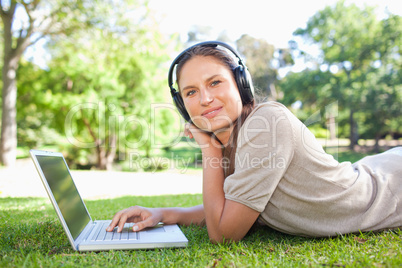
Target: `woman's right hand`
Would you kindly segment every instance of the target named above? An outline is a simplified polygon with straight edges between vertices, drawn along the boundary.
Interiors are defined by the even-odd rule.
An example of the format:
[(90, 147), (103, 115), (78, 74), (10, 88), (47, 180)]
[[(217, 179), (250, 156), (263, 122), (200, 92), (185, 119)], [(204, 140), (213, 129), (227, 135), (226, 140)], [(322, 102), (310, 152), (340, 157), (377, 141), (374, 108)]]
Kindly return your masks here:
[(212, 146), (221, 148), (219, 143), (214, 137), (212, 134), (201, 129), (191, 123), (186, 123), (184, 133), (184, 135), (190, 138), (195, 140), (201, 149), (208, 148)]
[(134, 206), (120, 211), (115, 214), (110, 225), (106, 229), (106, 231), (111, 232), (117, 225), (118, 229), (118, 233), (122, 231), (125, 223), (131, 223), (131, 222), (135, 223), (133, 227), (133, 231), (139, 231), (145, 229), (143, 228), (152, 227), (156, 225), (162, 221), (162, 213), (161, 209), (155, 208), (147, 208), (138, 206)]

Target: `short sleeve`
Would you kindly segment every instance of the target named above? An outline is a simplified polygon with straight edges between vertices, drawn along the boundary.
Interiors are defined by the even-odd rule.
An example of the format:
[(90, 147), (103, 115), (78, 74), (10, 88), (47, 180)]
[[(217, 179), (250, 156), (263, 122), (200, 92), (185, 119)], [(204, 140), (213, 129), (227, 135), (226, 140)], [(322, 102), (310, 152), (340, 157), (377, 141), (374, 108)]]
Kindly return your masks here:
[(290, 112), (287, 108), (280, 104), (275, 102), (270, 102), (259, 105), (247, 119), (241, 128), (238, 136), (237, 145), (237, 149), (235, 157), (235, 169), (234, 173), (225, 179), (224, 186), (225, 198), (245, 205), (259, 212), (263, 212), (279, 182), (284, 175), (293, 157), (295, 145), (294, 130), (292, 126), (292, 120), (289, 116)]

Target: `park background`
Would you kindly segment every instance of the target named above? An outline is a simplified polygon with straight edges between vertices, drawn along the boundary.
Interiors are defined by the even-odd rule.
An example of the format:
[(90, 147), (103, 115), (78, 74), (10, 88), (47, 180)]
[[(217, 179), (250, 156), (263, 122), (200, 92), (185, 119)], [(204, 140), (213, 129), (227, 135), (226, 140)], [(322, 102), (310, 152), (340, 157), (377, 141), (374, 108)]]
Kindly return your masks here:
[[(402, 108), (401, 5), (396, 1), (247, 1), (187, 1), (181, 0), (77, 1), (65, 0), (43, 1), (3, 1), (1, 5), (2, 62), (1, 95), (0, 190), (2, 222), (0, 234), (2, 265), (34, 263), (63, 264), (70, 256), (64, 253), (70, 249), (67, 240), (52, 241), (50, 237), (42, 237), (42, 221), (63, 236), (44, 192), (29, 157), (29, 149), (59, 151), (64, 154), (91, 212), (99, 219), (109, 218), (117, 210), (136, 203), (150, 206), (195, 205), (200, 203), (201, 181), (200, 151), (195, 143), (182, 136), (184, 123), (172, 103), (167, 82), (167, 72), (173, 58), (183, 49), (200, 41), (217, 40), (229, 43), (243, 56), (254, 81), (258, 101), (278, 101), (286, 105), (317, 137), (327, 151), (340, 161), (356, 161), (365, 156), (402, 144)], [(275, 263), (334, 265), (370, 264), (400, 264), (400, 234), (391, 234), (354, 237), (326, 242), (299, 239), (273, 232), (261, 233), (232, 248), (222, 248), (220, 253), (210, 253), (214, 248), (205, 241), (205, 229), (194, 230), (189, 227), (184, 233), (206, 247), (208, 257), (199, 259), (202, 266), (209, 266), (253, 263), (257, 266)], [(251, 251), (251, 243), (264, 238), (273, 241), (262, 246), (274, 258), (269, 260)], [(305, 254), (313, 247), (323, 247), (315, 252), (322, 257)], [(138, 196), (163, 195), (155, 202)], [(384, 242), (383, 248), (374, 248), (379, 241), (395, 241), (394, 246)], [(18, 231), (13, 240), (6, 234), (7, 230)], [(32, 233), (37, 240), (23, 239), (25, 233)], [(84, 186), (90, 182), (98, 185), (91, 191)], [(119, 192), (117, 185), (122, 183), (128, 186)], [(345, 246), (352, 248), (350, 252), (338, 248)], [(148, 190), (157, 183), (161, 189)], [(194, 252), (194, 243), (186, 253)], [(158, 257), (160, 266), (167, 263)], [(181, 190), (174, 190), (177, 185), (184, 186)], [(118, 258), (112, 252), (107, 258)], [(101, 266), (103, 260), (100, 256), (97, 265)], [(298, 254), (308, 256), (298, 260)], [(231, 261), (233, 251), (237, 257)], [(143, 255), (145, 265), (149, 259)]]
[[(190, 141), (182, 138), (183, 122), (172, 103), (167, 84), (167, 71), (173, 58), (184, 48), (199, 41), (218, 40), (226, 42), (235, 47), (244, 58), (253, 77), (258, 101), (275, 100), (287, 105), (323, 142), (346, 139), (351, 150), (358, 150), (359, 140), (366, 145), (365, 140), (375, 141), (373, 151), (380, 152), (380, 140), (399, 140), (402, 134), (401, 114), (402, 96), (401, 19), (394, 1), (379, 1), (368, 7), (365, 2), (319, 1), (322, 8), (317, 10), (316, 2), (277, 4), (252, 0), (245, 11), (238, 2), (205, 2), (195, 10), (188, 1), (169, 3), (165, 1), (33, 1), (15, 5), (15, 13), (6, 10), (13, 1), (2, 1), (3, 37), (2, 113), (0, 154), (3, 165), (12, 166), (17, 158), (26, 158), (31, 148), (62, 151), (73, 169), (112, 169), (133, 171), (163, 169), (173, 166), (166, 159), (184, 157), (183, 163), (197, 162), (199, 155)], [(183, 155), (184, 147), (190, 147), (189, 153)], [(270, 36), (276, 44), (270, 42)]]

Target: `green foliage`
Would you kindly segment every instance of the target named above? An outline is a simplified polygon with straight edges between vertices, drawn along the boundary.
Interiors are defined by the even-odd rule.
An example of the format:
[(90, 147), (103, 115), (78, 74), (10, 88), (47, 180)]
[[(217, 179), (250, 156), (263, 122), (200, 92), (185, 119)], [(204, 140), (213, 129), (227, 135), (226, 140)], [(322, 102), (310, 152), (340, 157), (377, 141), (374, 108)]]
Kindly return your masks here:
[(368, 7), (361, 9), (354, 4), (346, 5), (344, 1), (339, 1), (333, 6), (328, 6), (311, 17), (304, 29), (298, 29), (294, 34), (303, 37), (305, 41), (318, 45), (322, 53), (316, 59), (305, 53), (300, 53), (316, 67), (299, 73), (290, 73), (281, 81), (280, 86), (284, 93), (283, 103), (289, 105), (297, 101), (302, 101), (304, 111), (316, 111), (325, 107), (331, 103), (336, 102), (339, 107), (338, 116), (344, 116), (344, 111), (349, 111), (348, 120), (344, 117), (338, 117), (337, 121), (342, 133), (348, 128), (352, 145), (356, 141), (358, 130), (361, 137), (370, 138), (378, 138), (390, 133), (401, 133), (402, 129), (400, 124), (402, 100), (401, 41), (401, 17), (393, 14), (382, 20), (377, 19), (374, 8)]
[(379, 25), (374, 12), (374, 8), (368, 7), (361, 9), (353, 4), (347, 6), (343, 0), (337, 2), (335, 6), (328, 6), (310, 18), (305, 29), (298, 29), (294, 34), (301, 35), (319, 44), (323, 52), (323, 61), (330, 64), (339, 63), (342, 68), (356, 70), (365, 66), (366, 61), (372, 59), (374, 56), (373, 44), (379, 30)]
[[(222, 245), (214, 245), (209, 242), (206, 228), (197, 226), (181, 227), (189, 242), (188, 248), (180, 248), (94, 252), (79, 253), (72, 250), (52, 207), (48, 200), (43, 198), (0, 198), (0, 217), (5, 220), (0, 222), (0, 267), (20, 267), (24, 266), (35, 267), (53, 267), (57, 266), (72, 267), (125, 267), (129, 266), (142, 267), (278, 267), (320, 267), (324, 266), (335, 267), (374, 267), (378, 266), (391, 267), (398, 267), (402, 265), (401, 249), (402, 231), (393, 231), (374, 233), (351, 234), (332, 238), (306, 238), (287, 235), (275, 231), (266, 227), (256, 227), (240, 242)], [(170, 196), (138, 197), (133, 196), (104, 200), (85, 201), (94, 219), (110, 219), (116, 211), (132, 205), (139, 204), (147, 206), (192, 206), (202, 203), (201, 195), (174, 195)]]
[[(177, 132), (178, 115), (170, 103), (169, 92), (164, 90), (167, 68), (164, 63), (168, 60), (168, 48), (164, 45), (170, 41), (159, 35), (157, 23), (143, 1), (130, 1), (123, 4), (111, 2), (103, 3), (93, 2), (90, 7), (99, 14), (93, 19), (94, 26), (74, 31), (61, 38), (54, 38), (49, 41), (47, 48), (52, 57), (47, 70), (37, 70), (33, 65), (19, 71), (21, 91), (25, 95), (19, 102), (21, 113), (19, 124), (22, 141), (30, 146), (41, 146), (45, 142), (50, 143), (54, 141), (42, 134), (47, 125), (61, 137), (56, 142), (65, 152), (69, 152), (66, 159), (73, 160), (78, 155), (82, 155), (82, 150), (95, 156), (79, 164), (88, 166), (88, 160), (102, 169), (110, 167), (111, 162), (118, 157), (123, 161), (130, 152), (140, 152), (149, 157), (155, 147), (166, 144), (176, 137), (172, 136)], [(43, 137), (47, 141), (35, 140), (35, 135)]]
[(202, 164), (202, 155), (200, 149), (193, 139), (190, 141), (187, 137), (182, 137), (180, 141), (170, 144), (166, 147), (159, 150), (160, 151), (154, 150), (153, 157), (144, 157), (137, 153), (135, 154), (131, 154), (127, 160), (116, 163), (114, 167), (119, 170), (123, 171), (138, 172), (138, 171), (155, 172), (161, 171), (169, 169), (173, 170), (177, 170), (181, 172), (186, 172), (190, 169), (196, 169), (201, 170)]
[(305, 110), (310, 112), (321, 108), (337, 100), (336, 96), (333, 95), (333, 88), (329, 85), (336, 85), (339, 79), (331, 74), (330, 72), (322, 72), (319, 70), (311, 70), (307, 69), (298, 73), (290, 73), (282, 80), (281, 89), (284, 94), (282, 101), (284, 105), (290, 105), (298, 101), (302, 101)]
[(9, 1), (1, 1), (0, 10), (2, 22), (1, 26), (2, 42), (4, 54), (2, 66), (2, 73), (7, 74), (2, 79), (2, 123), (2, 128), (0, 146), (0, 158), (2, 163), (6, 165), (12, 166), (15, 162), (17, 146), (17, 109), (16, 105), (17, 97), (16, 76), (14, 75), (17, 71), (22, 56), (28, 47), (47, 37), (51, 37), (55, 38), (66, 34), (68, 35), (78, 29), (89, 27), (96, 21), (97, 12), (94, 12), (93, 6), (94, 1), (76, 1), (66, 0), (44, 1), (20, 1), (13, 0)]
[(364, 88), (363, 95), (363, 108), (365, 112), (363, 121), (366, 127), (366, 136), (378, 138), (387, 134), (402, 133), (402, 111), (401, 107), (402, 103), (402, 60), (401, 56), (402, 44), (402, 18), (399, 16), (391, 15), (381, 22), (382, 29), (381, 36), (378, 41), (377, 46), (378, 53), (377, 56), (377, 62), (380, 66), (373, 66), (367, 70), (367, 74), (363, 77), (362, 82)]
[(278, 73), (277, 74), (277, 69), (273, 67), (271, 63), (274, 57), (275, 47), (262, 39), (257, 39), (250, 36), (244, 33), (236, 42), (237, 48), (240, 54), (244, 56), (246, 60), (246, 64), (253, 79), (253, 83), (255, 87), (261, 90), (262, 97), (267, 97), (268, 95), (275, 96), (277, 92), (271, 92), (272, 85), (276, 82)]
[[(105, 169), (108, 161), (118, 160), (124, 163), (133, 153), (149, 159), (160, 156), (160, 149), (171, 149), (189, 160), (188, 151), (176, 151), (175, 146), (180, 138), (180, 118), (171, 102), (165, 79), (171, 50), (176, 43), (161, 36), (156, 19), (148, 8), (146, 1), (135, 0), (126, 2), (96, 1), (74, 3), (67, 1), (69, 8), (59, 8), (55, 14), (57, 22), (71, 21), (59, 34), (53, 32), (46, 47), (51, 57), (46, 71), (23, 60), (18, 70), (18, 99), (17, 104), (18, 144), (32, 148), (39, 148), (57, 144), (59, 150), (66, 152), (66, 156), (72, 166), (89, 168), (94, 165)], [(305, 28), (297, 30), (296, 34), (320, 46), (323, 53), (321, 58), (315, 59), (303, 54), (317, 68), (307, 69), (299, 73), (289, 73), (278, 85), (284, 94), (282, 102), (289, 106), (298, 101), (302, 102), (301, 109), (293, 109), (294, 113), (320, 137), (324, 136), (330, 107), (335, 105), (340, 108), (335, 114), (338, 127), (338, 137), (349, 137), (351, 131), (350, 114), (353, 109), (353, 119), (359, 123), (359, 135), (364, 138), (383, 137), (402, 133), (401, 115), (402, 97), (401, 17), (392, 14), (380, 21), (374, 15), (372, 8), (360, 9), (353, 5), (346, 6), (342, 1), (334, 6), (325, 8), (312, 17)], [(256, 85), (265, 91), (273, 89), (269, 85), (276, 83), (277, 70), (271, 66), (275, 48), (262, 40), (245, 35), (236, 42), (239, 52), (245, 56)], [(283, 61), (282, 66), (293, 63), (288, 50), (283, 50), (277, 60)], [(207, 33), (207, 29), (195, 29), (193, 38), (200, 39), (196, 32)], [(330, 72), (324, 68), (338, 65), (338, 72)], [(88, 8), (88, 12), (81, 12), (79, 8)], [(191, 157), (198, 161), (191, 151)]]
[(38, 147), (42, 147), (47, 145), (59, 143), (61, 139), (60, 134), (53, 127), (52, 121), (54, 120), (54, 115), (53, 111), (47, 108), (53, 103), (49, 91), (43, 90), (43, 86), (47, 72), (43, 70), (31, 63), (24, 60), (20, 63), (18, 70), (18, 92), (17, 111), (18, 109), (17, 118), (18, 140), (19, 146), (26, 146), (31, 148)]

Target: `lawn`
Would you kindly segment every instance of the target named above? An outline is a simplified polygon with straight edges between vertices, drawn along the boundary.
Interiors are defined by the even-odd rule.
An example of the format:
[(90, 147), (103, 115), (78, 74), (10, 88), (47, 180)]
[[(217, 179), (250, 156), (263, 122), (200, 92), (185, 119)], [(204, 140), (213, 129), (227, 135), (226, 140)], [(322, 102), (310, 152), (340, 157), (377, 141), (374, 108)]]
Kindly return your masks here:
[[(197, 226), (181, 227), (190, 242), (186, 248), (92, 252), (82, 253), (73, 251), (52, 207), (47, 198), (0, 198), (0, 267), (154, 267), (402, 267), (402, 230), (373, 233), (350, 234), (332, 238), (317, 239), (292, 236), (278, 232), (266, 227), (255, 228), (240, 242), (222, 245), (214, 245), (209, 242), (206, 228)], [(85, 200), (88, 208), (94, 220), (110, 219), (116, 211), (137, 204), (152, 207), (175, 206), (191, 206), (203, 203), (201, 195), (168, 195), (152, 197), (126, 196), (113, 199), (97, 200)], [(341, 150), (335, 150), (338, 161), (349, 161), (354, 162), (362, 158), (365, 154)], [(194, 154), (194, 149), (176, 148), (176, 150), (184, 150), (190, 156)]]
[[(189, 241), (188, 248), (177, 248), (146, 250), (90, 252), (82, 253), (73, 251), (66, 237), (50, 203), (47, 198), (0, 198), (0, 267), (7, 267), (121, 267), (279, 267), (297, 267), (301, 266), (324, 267), (402, 267), (402, 231), (390, 231), (378, 233), (367, 233), (346, 235), (333, 238), (317, 239), (298, 237), (283, 234), (268, 228), (258, 228), (250, 232), (243, 241), (225, 245), (214, 245), (209, 242), (206, 228), (194, 226), (181, 228)], [(146, 197), (131, 196), (105, 200), (87, 200), (86, 204), (94, 219), (109, 219), (116, 211), (134, 204), (140, 204), (146, 206), (190, 206), (200, 204), (202, 200), (201, 195), (174, 195), (170, 196)]]

